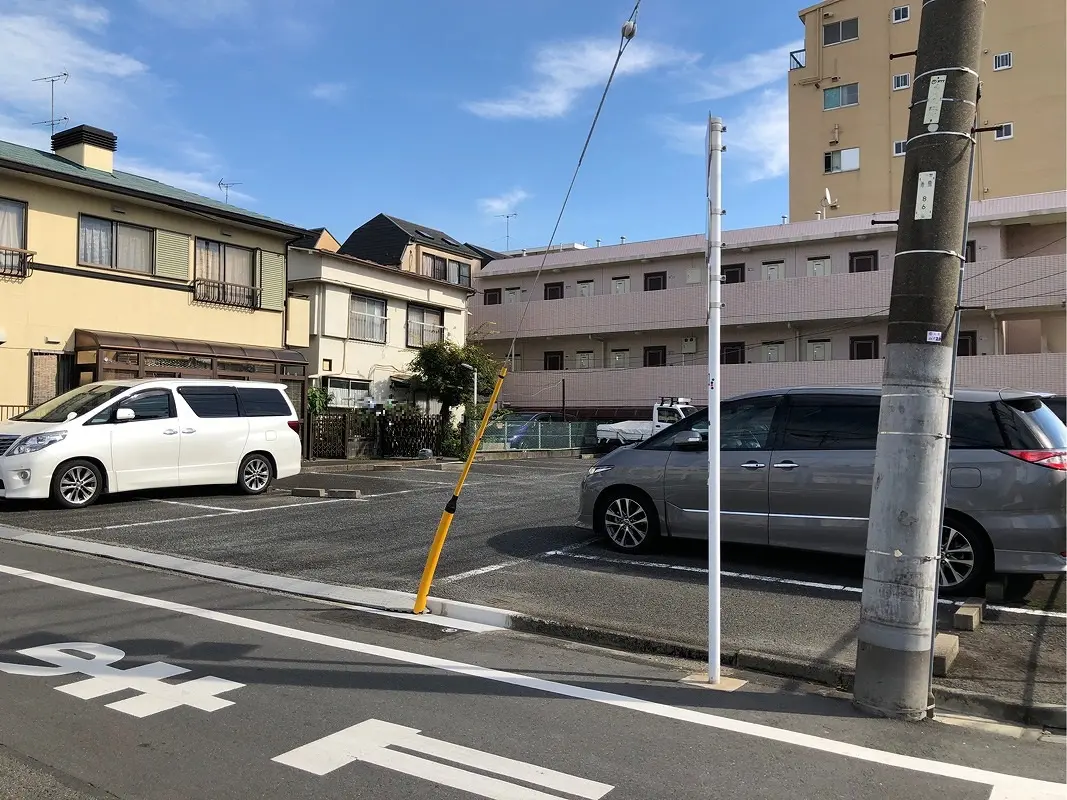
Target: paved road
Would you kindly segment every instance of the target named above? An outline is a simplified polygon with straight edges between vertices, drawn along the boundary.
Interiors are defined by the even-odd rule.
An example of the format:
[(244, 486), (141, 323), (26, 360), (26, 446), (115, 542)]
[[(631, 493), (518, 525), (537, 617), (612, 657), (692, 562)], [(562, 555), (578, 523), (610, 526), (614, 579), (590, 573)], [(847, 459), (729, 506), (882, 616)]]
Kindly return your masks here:
[[(700, 647), (706, 644), (706, 557), (701, 543), (675, 543), (662, 553), (639, 559), (614, 553), (572, 526), (580, 477), (590, 462), (565, 460), (477, 464), (462, 497), (433, 590), (438, 596), (513, 609), (541, 617)], [(253, 499), (224, 492), (170, 492), (144, 499), (118, 498), (79, 512), (58, 512), (44, 506), (8, 507), (0, 502), (0, 523), (334, 583), (414, 591), (422, 569), (428, 544), (455, 479), (455, 472), (409, 468), (397, 472), (303, 475), (281, 484), (355, 488), (364, 492), (360, 501), (303, 499), (277, 493)], [(854, 660), (861, 565), (858, 560), (732, 546), (726, 549), (723, 616), (725, 651), (748, 649), (808, 661), (817, 659), (848, 667)], [(978, 632), (962, 637), (960, 658), (945, 684), (1021, 702), (1063, 703), (1066, 639), (1063, 582), (1044, 581), (1015, 595), (1008, 605), (1023, 605), (1035, 614), (994, 612)], [(951, 608), (941, 607), (945, 625)]]
[(0, 587), (6, 612), (0, 622), (0, 796), (19, 798), (366, 798), (370, 800), (492, 798), (515, 800), (688, 797), (843, 798), (930, 797), (959, 800), (1061, 797), (1064, 777), (1063, 745), (932, 723), (915, 726), (857, 717), (842, 700), (749, 683), (730, 693), (680, 683), (687, 669), (500, 631), (458, 631), (418, 619), (401, 620), (220, 585), (32, 547), (0, 542)]

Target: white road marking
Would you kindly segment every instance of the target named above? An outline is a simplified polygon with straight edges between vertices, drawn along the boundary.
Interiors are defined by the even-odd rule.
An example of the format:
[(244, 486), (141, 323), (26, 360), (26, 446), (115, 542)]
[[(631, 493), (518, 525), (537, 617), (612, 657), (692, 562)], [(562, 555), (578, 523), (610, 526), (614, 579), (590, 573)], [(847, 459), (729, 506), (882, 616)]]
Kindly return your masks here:
[[(544, 553), (544, 557), (563, 557), (588, 561), (702, 574), (708, 574), (708, 568), (605, 556), (601, 556), (568, 552), (566, 548)], [(862, 588), (848, 585), (823, 583), (804, 580), (721, 570), (722, 577), (766, 583), (779, 584), (856, 594), (862, 594)], [(985, 609), (1000, 612), (1063, 619), (1067, 619), (1067, 612), (1052, 611), (1009, 606), (986, 604)], [(963, 601), (938, 598), (939, 604), (955, 606), (960, 606)]]
[(449, 584), (468, 578), (493, 572), (501, 569), (526, 563), (549, 556), (569, 554), (573, 550), (579, 549), (597, 541), (596, 537), (561, 548), (537, 554), (527, 558), (514, 559), (470, 570), (445, 577), (434, 582), (438, 584)]
[[(273, 758), (273, 761), (320, 776), (357, 761), (373, 764), (494, 800), (562, 800), (559, 795), (549, 794), (492, 777), (460, 769), (440, 762), (447, 761), (590, 800), (598, 800), (613, 790), (612, 786), (425, 736), (420, 730), (375, 719), (370, 719)], [(401, 748), (438, 759), (434, 761), (390, 748)]]
[(259, 508), (238, 510), (230, 510), (223, 512), (139, 522), (114, 524), (110, 525), (53, 531), (58, 534), (70, 534), (109, 530), (122, 529), (187, 521), (200, 520), (239, 515), (306, 507), (341, 502), (366, 502), (366, 498), (331, 498), (333, 499), (317, 500), (306, 502), (297, 502)]
[(183, 506), (200, 509), (218, 511), (238, 511), (234, 509), (228, 507), (224, 507), (198, 504), (181, 501), (169, 500), (154, 498), (137, 498), (135, 499), (146, 500), (150, 502), (163, 504)]
[(324, 635), (249, 618), (69, 580), (15, 567), (0, 565), (0, 573), (70, 590), (177, 613), (294, 640), (387, 660), (429, 668), (600, 704), (713, 729), (751, 736), (792, 746), (876, 764), (990, 786), (995, 800), (1040, 800), (1062, 798), (1066, 785), (890, 752), (817, 736), (623, 695), (392, 648)]

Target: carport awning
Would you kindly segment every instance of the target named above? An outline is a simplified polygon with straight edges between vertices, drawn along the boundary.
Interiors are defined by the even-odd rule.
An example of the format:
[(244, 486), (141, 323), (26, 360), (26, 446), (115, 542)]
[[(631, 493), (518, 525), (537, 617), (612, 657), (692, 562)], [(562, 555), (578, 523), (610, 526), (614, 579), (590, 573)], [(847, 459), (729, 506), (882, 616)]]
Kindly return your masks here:
[(75, 350), (110, 349), (148, 351), (214, 357), (247, 359), (305, 365), (309, 362), (300, 351), (221, 343), (157, 337), (88, 330), (75, 329)]
[(399, 388), (411, 388), (411, 376), (407, 375), (392, 375), (390, 378), (390, 385)]

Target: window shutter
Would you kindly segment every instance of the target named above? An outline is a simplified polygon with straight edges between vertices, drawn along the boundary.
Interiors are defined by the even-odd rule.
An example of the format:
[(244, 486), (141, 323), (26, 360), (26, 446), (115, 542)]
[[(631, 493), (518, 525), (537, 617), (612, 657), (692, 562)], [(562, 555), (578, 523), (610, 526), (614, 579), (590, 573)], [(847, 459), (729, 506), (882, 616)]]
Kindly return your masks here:
[(190, 236), (165, 230), (155, 230), (155, 263), (157, 276), (185, 281), (190, 280)]
[(280, 311), (284, 309), (286, 282), (286, 260), (284, 255), (267, 251), (259, 251), (260, 269), (261, 309)]

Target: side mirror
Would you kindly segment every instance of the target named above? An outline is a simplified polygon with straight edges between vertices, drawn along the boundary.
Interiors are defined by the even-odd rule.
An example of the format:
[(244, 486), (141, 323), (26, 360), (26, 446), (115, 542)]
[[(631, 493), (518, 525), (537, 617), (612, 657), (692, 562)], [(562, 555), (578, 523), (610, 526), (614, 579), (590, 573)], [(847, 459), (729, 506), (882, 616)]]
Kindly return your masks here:
[(118, 408), (115, 415), (116, 422), (125, 422), (135, 420), (136, 415), (133, 409), (126, 407)]
[(672, 443), (675, 448), (689, 450), (703, 449), (707, 447), (705, 440), (701, 437), (699, 433), (692, 431), (684, 431), (673, 435)]

